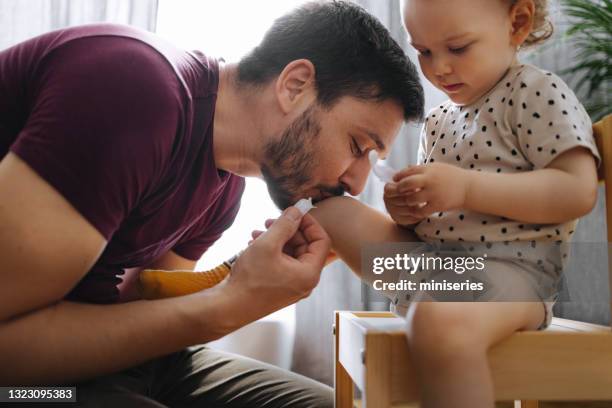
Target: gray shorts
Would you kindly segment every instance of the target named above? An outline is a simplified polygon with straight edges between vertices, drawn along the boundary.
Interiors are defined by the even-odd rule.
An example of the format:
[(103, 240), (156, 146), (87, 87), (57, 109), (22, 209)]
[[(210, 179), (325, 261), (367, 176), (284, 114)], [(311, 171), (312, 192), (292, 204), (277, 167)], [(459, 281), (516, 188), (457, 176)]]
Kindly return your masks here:
[[(481, 282), (485, 290), (480, 292), (466, 291), (424, 291), (420, 290), (410, 291), (405, 290), (389, 291), (382, 291), (391, 301), (390, 310), (398, 316), (405, 316), (411, 303), (421, 301), (442, 301), (489, 302), (516, 301), (541, 302), (545, 313), (544, 318), (537, 330), (544, 330), (549, 327), (553, 316), (552, 309), (558, 297), (557, 278), (524, 264), (507, 260), (489, 259), (487, 263), (486, 273), (467, 273), (459, 275), (452, 271), (436, 271), (428, 273), (421, 281), (452, 282), (460, 282), (464, 281)], [(397, 281), (415, 280), (414, 276), (403, 272), (396, 277)]]

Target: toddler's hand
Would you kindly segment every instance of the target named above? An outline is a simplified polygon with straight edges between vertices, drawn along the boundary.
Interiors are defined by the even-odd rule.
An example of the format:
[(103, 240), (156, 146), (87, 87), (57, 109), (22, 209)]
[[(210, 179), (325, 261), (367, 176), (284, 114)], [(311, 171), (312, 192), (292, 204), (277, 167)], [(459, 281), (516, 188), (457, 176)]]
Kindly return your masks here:
[(465, 170), (445, 163), (434, 163), (426, 165), (411, 166), (399, 171), (392, 182), (385, 185), (384, 196), (385, 205), (391, 216), (399, 225), (408, 225), (416, 223), (434, 213), (463, 207), (467, 195), (469, 180), (469, 173)]

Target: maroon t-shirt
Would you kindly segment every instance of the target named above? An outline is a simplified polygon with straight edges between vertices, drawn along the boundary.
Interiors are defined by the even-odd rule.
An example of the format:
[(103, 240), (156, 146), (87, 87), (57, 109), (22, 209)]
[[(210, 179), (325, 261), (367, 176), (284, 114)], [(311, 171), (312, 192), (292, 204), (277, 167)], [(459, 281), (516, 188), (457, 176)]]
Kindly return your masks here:
[(197, 52), (191, 53), (176, 48), (147, 32), (127, 26), (96, 24), (55, 31), (32, 39), (0, 52), (0, 159), (11, 151), (22, 159), (67, 199), (109, 242), (96, 264), (69, 294), (68, 299), (99, 303), (112, 303), (118, 300), (118, 284), (124, 268), (146, 266), (169, 250), (191, 260), (197, 260), (235, 219), (244, 187), (244, 178), (216, 169), (213, 153), (213, 122), (218, 80), (218, 66), (216, 61)]

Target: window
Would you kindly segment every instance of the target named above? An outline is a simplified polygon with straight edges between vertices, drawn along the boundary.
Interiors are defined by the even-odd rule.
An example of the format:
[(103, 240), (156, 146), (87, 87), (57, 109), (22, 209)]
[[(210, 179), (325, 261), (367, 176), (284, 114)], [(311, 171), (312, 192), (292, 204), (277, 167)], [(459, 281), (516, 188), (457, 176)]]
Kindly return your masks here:
[[(184, 49), (197, 49), (211, 56), (224, 58), (228, 62), (236, 61), (259, 43), (265, 32), (276, 18), (303, 2), (304, 0), (226, 1), (183, 0), (179, 2), (170, 0), (160, 0), (156, 33)], [(209, 269), (229, 258), (241, 249), (246, 247), (251, 237), (251, 231), (255, 229), (264, 230), (264, 221), (268, 218), (276, 218), (279, 212), (270, 199), (264, 181), (248, 178), (239, 213), (232, 227), (225, 232), (219, 241), (214, 244), (197, 264), (199, 270)], [(292, 307), (275, 314), (293, 319), (294, 308)]]

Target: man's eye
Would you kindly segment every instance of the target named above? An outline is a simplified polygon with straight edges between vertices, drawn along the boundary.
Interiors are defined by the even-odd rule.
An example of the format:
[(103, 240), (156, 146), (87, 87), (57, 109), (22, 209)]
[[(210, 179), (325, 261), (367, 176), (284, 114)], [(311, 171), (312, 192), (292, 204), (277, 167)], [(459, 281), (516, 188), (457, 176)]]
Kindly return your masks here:
[(454, 53), (455, 54), (460, 54), (466, 52), (469, 47), (469, 45), (468, 45), (461, 47), (449, 48), (450, 52)]
[(364, 152), (360, 147), (356, 141), (355, 138), (352, 138), (352, 142), (351, 147), (352, 152), (355, 156), (359, 157), (363, 156)]

